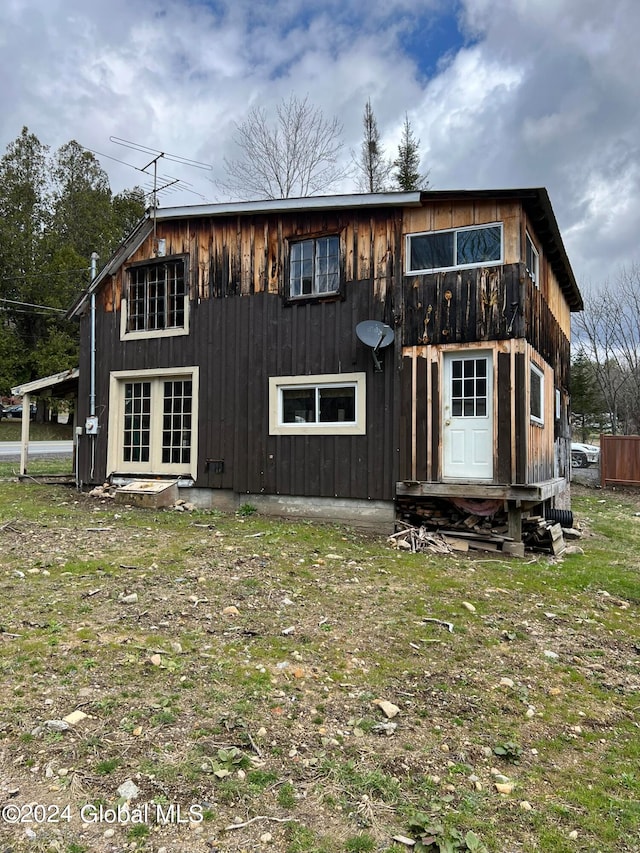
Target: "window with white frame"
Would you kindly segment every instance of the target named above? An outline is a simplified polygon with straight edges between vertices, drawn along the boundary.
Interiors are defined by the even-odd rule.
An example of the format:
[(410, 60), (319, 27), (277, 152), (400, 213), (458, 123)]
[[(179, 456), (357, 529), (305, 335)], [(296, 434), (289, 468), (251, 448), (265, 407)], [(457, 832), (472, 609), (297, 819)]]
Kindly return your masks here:
[(122, 338), (162, 336), (188, 333), (188, 298), (185, 268), (185, 259), (181, 257), (157, 262), (134, 265), (127, 270), (128, 279), (122, 313)]
[(366, 430), (366, 407), (365, 392), (366, 374), (361, 373), (307, 376), (289, 376), (273, 377), (269, 378), (270, 435), (284, 434), (364, 434)]
[(407, 258), (407, 273), (421, 273), (439, 271), (454, 268), (470, 268), (480, 266), (499, 264), (503, 262), (503, 231), (502, 222), (494, 224), (412, 234), (407, 235), (406, 259)]
[(539, 254), (529, 234), (526, 232), (526, 239), (525, 262), (527, 272), (537, 289), (540, 287), (539, 278)]
[(197, 461), (197, 404), (198, 368), (181, 368), (168, 372), (147, 370), (134, 373), (114, 372), (111, 376), (109, 422), (109, 470), (121, 473), (188, 474), (195, 476)]
[(334, 235), (290, 243), (289, 270), (289, 298), (296, 298), (312, 296), (321, 296), (338, 292), (340, 288), (340, 241), (338, 235)]
[(531, 363), (530, 366), (530, 417), (532, 422), (540, 425), (544, 425), (544, 374), (535, 364)]

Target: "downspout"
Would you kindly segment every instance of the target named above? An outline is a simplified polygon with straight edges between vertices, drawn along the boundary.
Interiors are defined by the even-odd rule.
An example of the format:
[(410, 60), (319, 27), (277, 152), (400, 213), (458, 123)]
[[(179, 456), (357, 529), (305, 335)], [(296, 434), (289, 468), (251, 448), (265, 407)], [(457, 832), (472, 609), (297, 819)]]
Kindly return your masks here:
[[(91, 325), (90, 338), (90, 344), (91, 348), (90, 357), (90, 417), (95, 417), (96, 401), (96, 390), (95, 392), (96, 378), (96, 319), (95, 314), (96, 310), (95, 291), (92, 291), (91, 295), (90, 310), (90, 321)], [(91, 256), (91, 282), (93, 282), (96, 276), (98, 254), (94, 251)]]
[[(92, 290), (90, 300), (90, 387), (89, 414), (91, 425), (95, 424), (96, 404), (96, 305), (95, 290)], [(91, 454), (90, 475), (91, 483), (94, 479), (96, 430), (92, 425), (90, 438), (91, 440)], [(95, 280), (97, 272), (97, 266), (98, 254), (94, 251), (91, 255), (91, 283)]]

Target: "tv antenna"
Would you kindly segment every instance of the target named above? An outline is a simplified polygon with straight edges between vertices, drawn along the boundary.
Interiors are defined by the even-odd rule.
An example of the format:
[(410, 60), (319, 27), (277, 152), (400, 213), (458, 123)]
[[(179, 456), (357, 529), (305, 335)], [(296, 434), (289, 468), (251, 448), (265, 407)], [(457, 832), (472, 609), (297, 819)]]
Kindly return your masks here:
[[(153, 181), (151, 192), (153, 216), (154, 244), (156, 243), (156, 213), (158, 205), (158, 194), (164, 190), (188, 189), (188, 183), (168, 175), (158, 175), (158, 162), (163, 159), (183, 165), (208, 171), (212, 171), (212, 165), (195, 160), (148, 147), (141, 144), (114, 136), (110, 136), (110, 141), (126, 148), (152, 156), (151, 160), (138, 170), (149, 175), (148, 169), (153, 166), (153, 171), (152, 175)], [(162, 186), (158, 185), (159, 180), (165, 181)]]
[[(180, 179), (169, 176), (159, 176), (157, 171), (158, 160), (163, 159), (183, 165), (208, 171), (212, 171), (212, 165), (163, 151), (145, 146), (138, 143), (113, 136), (109, 140), (114, 143), (130, 149), (139, 152), (149, 155), (153, 155), (151, 160), (139, 170), (148, 174), (147, 170), (153, 165), (153, 196), (154, 208), (157, 204), (157, 194), (164, 189), (180, 183)], [(168, 182), (162, 187), (158, 187), (158, 177)]]
[(372, 355), (376, 371), (379, 372), (383, 369), (378, 354), (380, 350), (387, 347), (394, 341), (395, 335), (393, 329), (386, 324), (375, 320), (366, 320), (357, 324), (356, 329), (356, 335), (365, 345), (371, 348)]

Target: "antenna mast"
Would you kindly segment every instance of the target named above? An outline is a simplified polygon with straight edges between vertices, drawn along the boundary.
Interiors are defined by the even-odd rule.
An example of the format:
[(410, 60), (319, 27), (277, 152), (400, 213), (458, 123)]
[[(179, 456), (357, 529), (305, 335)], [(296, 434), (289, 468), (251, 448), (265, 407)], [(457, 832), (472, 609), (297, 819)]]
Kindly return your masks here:
[(110, 141), (127, 148), (144, 153), (153, 155), (152, 159), (139, 170), (148, 174), (149, 167), (153, 165), (153, 186), (151, 194), (153, 213), (153, 238), (156, 255), (158, 253), (158, 242), (156, 234), (158, 201), (158, 194), (163, 190), (175, 185), (182, 184), (181, 179), (170, 176), (160, 176), (168, 181), (159, 188), (158, 183), (158, 161), (162, 158), (183, 165), (208, 171), (212, 171), (212, 165), (151, 148), (134, 142), (111, 136)]

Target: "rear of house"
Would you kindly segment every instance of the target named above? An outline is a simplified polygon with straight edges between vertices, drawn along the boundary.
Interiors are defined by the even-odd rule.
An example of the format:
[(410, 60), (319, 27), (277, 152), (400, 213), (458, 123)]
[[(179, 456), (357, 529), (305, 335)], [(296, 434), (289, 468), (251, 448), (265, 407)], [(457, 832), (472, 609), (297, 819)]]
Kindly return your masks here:
[[(77, 421), (86, 425), (78, 441), (78, 473), (83, 485), (155, 477), (177, 480), (185, 496), (202, 506), (233, 506), (246, 500), (267, 511), (391, 526), (398, 496), (442, 495), (510, 501), (561, 501), (566, 494), (569, 468), (568, 394), (570, 312), (581, 307), (580, 296), (544, 189), (503, 191), (396, 193), (297, 199), (151, 210), (69, 313), (81, 321), (81, 363)], [(384, 346), (377, 347), (355, 330), (365, 320), (385, 331)]]

